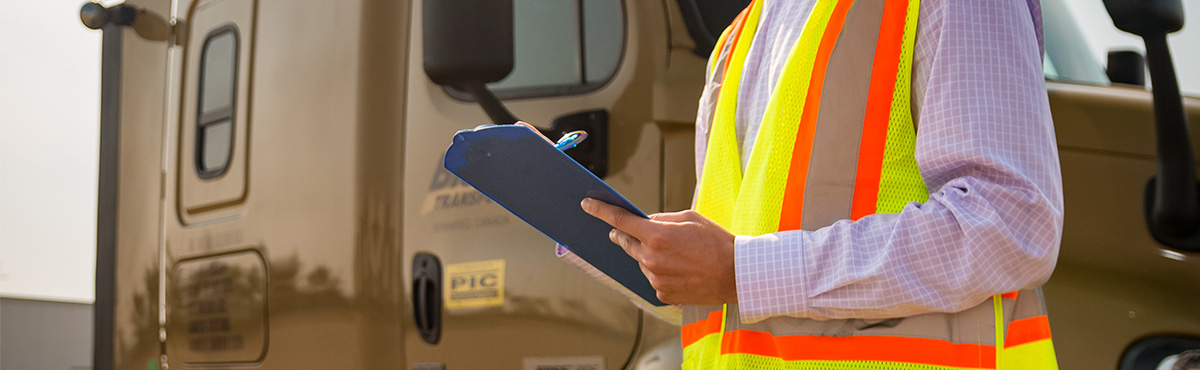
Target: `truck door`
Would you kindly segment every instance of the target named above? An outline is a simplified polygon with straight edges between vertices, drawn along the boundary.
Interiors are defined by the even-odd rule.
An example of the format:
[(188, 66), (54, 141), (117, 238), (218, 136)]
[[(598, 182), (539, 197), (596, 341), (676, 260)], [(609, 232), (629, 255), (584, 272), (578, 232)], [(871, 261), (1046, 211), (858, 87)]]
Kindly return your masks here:
[(248, 194), (251, 87), (253, 76), (252, 58), (255, 48), (254, 0), (180, 1), (177, 10), (183, 28), (179, 48), (175, 49), (173, 72), (175, 93), (169, 98), (175, 114), (166, 122), (172, 133), (167, 138), (170, 163), (166, 172), (168, 199), (165, 246), (167, 267), (164, 271), (167, 313), (165, 346), (171, 367), (208, 366), (219, 364), (252, 364), (262, 362), (267, 354), (267, 265), (263, 237), (245, 230)]
[(397, 279), (374, 273), (400, 263), (388, 263), (394, 243), (377, 236), (391, 230), (379, 228), (376, 209), (390, 209), (386, 201), (370, 197), (371, 210), (358, 211), (361, 178), (381, 178), (377, 171), (356, 171), (359, 161), (380, 162), (358, 154), (366, 144), (356, 140), (368, 129), (396, 126), (379, 120), (359, 120), (358, 112), (371, 110), (356, 98), (361, 81), (357, 64), (364, 6), (403, 5), (393, 2), (322, 1), (188, 0), (176, 2), (182, 41), (173, 56), (172, 113), (168, 121), (165, 222), (165, 260), (166, 322), (165, 349), (170, 369), (227, 367), (282, 369), (391, 368), (400, 363), (399, 314)]
[[(407, 263), (414, 267), (408, 281), (412, 325), (406, 326), (405, 349), (409, 368), (523, 368), (622, 369), (637, 345), (642, 314), (625, 298), (555, 257), (554, 242), (442, 169), (442, 157), (455, 131), (491, 122), (467, 93), (433, 83), (422, 70), (422, 1), (414, 1), (411, 22), (405, 134), (403, 243)], [(519, 119), (547, 129), (556, 118), (577, 114), (590, 120), (607, 116), (608, 132), (607, 174), (602, 178), (645, 212), (662, 210), (662, 106), (655, 106), (656, 91), (668, 62), (669, 40), (665, 3), (611, 0), (553, 1), (515, 0), (515, 66), (509, 77), (490, 86)], [(686, 87), (689, 106), (684, 116), (693, 115), (699, 86)], [(541, 184), (529, 184), (531, 193)]]

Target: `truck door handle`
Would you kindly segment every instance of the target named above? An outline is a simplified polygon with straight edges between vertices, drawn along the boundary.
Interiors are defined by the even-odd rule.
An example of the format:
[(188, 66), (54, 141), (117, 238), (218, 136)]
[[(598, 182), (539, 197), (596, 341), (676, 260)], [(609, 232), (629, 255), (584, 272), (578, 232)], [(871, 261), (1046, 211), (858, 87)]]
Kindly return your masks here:
[(413, 273), (412, 300), (412, 309), (416, 328), (422, 340), (431, 345), (436, 345), (440, 341), (441, 331), (441, 317), (442, 295), (440, 283), (442, 279), (441, 274), (441, 265), (439, 260), (436, 256), (426, 253), (419, 253), (414, 256), (412, 269)]

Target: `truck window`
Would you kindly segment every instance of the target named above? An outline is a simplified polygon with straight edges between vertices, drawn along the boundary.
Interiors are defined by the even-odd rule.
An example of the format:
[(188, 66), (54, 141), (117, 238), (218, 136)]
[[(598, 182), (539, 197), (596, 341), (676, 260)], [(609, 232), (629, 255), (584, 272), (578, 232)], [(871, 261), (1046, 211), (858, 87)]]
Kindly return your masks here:
[[(1045, 50), (1044, 59), (1045, 77), (1050, 80), (1079, 83), (1105, 85), (1109, 83), (1100, 63), (1093, 58), (1068, 7), (1062, 0), (1047, 0), (1042, 2), (1044, 41)], [(696, 54), (707, 59), (716, 40), (724, 29), (749, 2), (741, 0), (678, 0), (691, 36), (697, 44)]]
[(238, 34), (236, 28), (229, 26), (212, 31), (205, 39), (201, 59), (197, 115), (196, 150), (197, 172), (201, 178), (210, 178), (220, 176), (228, 166), (233, 149), (234, 107), (235, 109), (238, 48)]
[(1092, 55), (1070, 10), (1062, 0), (1050, 0), (1042, 2), (1044, 49), (1044, 72), (1046, 79), (1055, 81), (1099, 85), (1108, 85), (1109, 81), (1101, 64)]
[[(514, 0), (514, 69), (505, 79), (488, 85), (501, 99), (510, 99), (579, 94), (596, 90), (608, 82), (616, 72), (621, 58), (624, 42), (624, 14), (621, 0), (578, 0), (574, 1)], [(452, 88), (447, 88), (451, 95), (461, 100), (472, 100), (466, 92)]]

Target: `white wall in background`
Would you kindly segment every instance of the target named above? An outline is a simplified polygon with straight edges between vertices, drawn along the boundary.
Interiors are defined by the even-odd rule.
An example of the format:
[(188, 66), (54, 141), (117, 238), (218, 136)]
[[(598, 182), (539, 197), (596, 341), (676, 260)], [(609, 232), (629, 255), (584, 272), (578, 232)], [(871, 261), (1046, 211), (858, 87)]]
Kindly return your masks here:
[(101, 33), (83, 28), (78, 16), (83, 0), (1, 0), (0, 5), (0, 295), (84, 302), (94, 301), (94, 274), (98, 144), (99, 82)]

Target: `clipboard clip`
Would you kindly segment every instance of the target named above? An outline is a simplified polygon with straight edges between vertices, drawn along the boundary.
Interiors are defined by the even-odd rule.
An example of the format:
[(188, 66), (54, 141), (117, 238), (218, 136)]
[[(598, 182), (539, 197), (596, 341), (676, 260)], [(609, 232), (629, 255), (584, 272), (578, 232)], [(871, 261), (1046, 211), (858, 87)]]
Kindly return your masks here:
[[(574, 113), (558, 117), (552, 121), (551, 130), (538, 130), (548, 137), (561, 136), (560, 142), (554, 145), (598, 177), (603, 178), (608, 174), (608, 158), (609, 115), (606, 110), (601, 109)], [(581, 137), (571, 139), (571, 135), (578, 131), (586, 131), (586, 141)], [(565, 146), (559, 147), (563, 140), (569, 141)]]
[(555, 148), (561, 151), (565, 151), (569, 149), (573, 148), (588, 137), (587, 131), (577, 130), (565, 134), (554, 144)]

